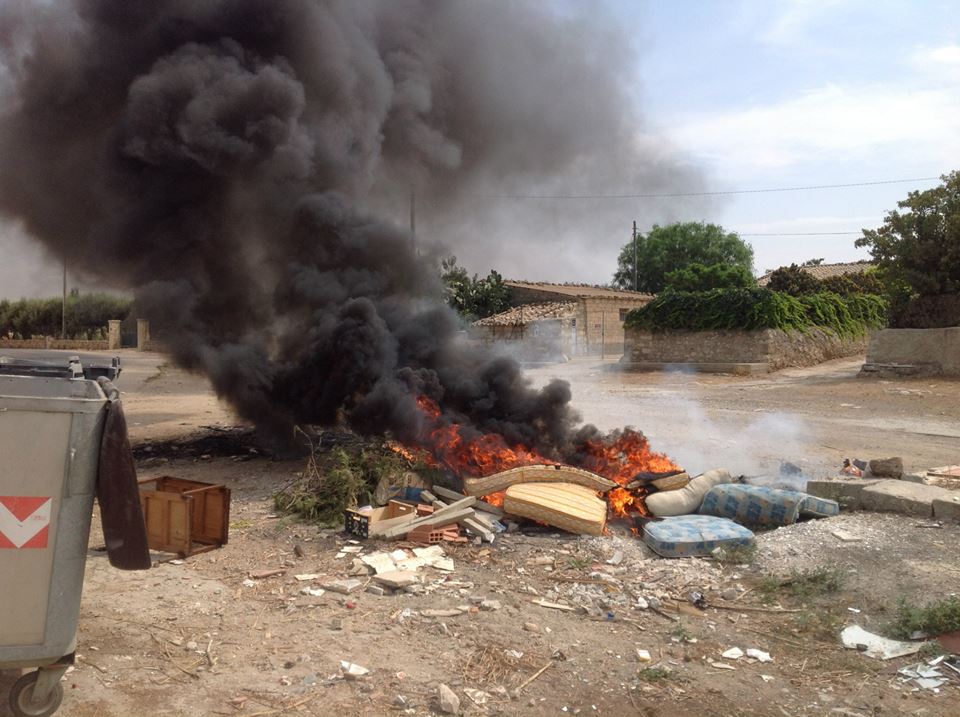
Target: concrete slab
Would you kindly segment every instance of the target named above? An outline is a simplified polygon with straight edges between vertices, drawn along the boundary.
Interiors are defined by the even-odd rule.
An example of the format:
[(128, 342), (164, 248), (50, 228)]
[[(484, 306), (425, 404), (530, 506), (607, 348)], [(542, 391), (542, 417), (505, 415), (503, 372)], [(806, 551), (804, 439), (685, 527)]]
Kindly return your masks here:
[(901, 513), (926, 518), (933, 518), (933, 500), (951, 501), (953, 495), (950, 491), (938, 487), (897, 480), (883, 480), (865, 488), (861, 495), (861, 506), (864, 510)]
[(837, 478), (829, 480), (812, 480), (807, 483), (806, 492), (817, 497), (836, 501), (842, 508), (855, 510), (862, 509), (862, 495), (865, 488), (880, 483), (880, 480), (876, 480), (853, 478)]
[(956, 522), (960, 522), (960, 496), (956, 496), (952, 499), (934, 499), (932, 503), (934, 519), (942, 520), (951, 520)]

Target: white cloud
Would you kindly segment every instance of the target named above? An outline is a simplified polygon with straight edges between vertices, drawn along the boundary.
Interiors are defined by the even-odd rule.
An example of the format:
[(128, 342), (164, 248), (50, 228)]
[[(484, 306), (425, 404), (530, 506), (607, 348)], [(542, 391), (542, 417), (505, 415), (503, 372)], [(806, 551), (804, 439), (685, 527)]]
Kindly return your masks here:
[(727, 174), (747, 174), (758, 168), (782, 168), (825, 159), (835, 162), (876, 159), (879, 152), (887, 153), (890, 165), (907, 158), (914, 162), (927, 162), (939, 172), (945, 159), (960, 156), (960, 94), (953, 89), (894, 86), (879, 84), (857, 87), (830, 84), (775, 103), (693, 116), (667, 130), (668, 135), (685, 150), (710, 162)]
[(810, 28), (823, 18), (832, 14), (838, 6), (849, 4), (849, 0), (790, 0), (773, 6), (780, 11), (774, 18), (772, 23), (761, 33), (761, 39), (765, 42), (776, 45), (789, 45), (806, 41)]
[(922, 65), (928, 63), (960, 67), (960, 45), (953, 44), (930, 48), (924, 48), (917, 51), (914, 55), (914, 59)]

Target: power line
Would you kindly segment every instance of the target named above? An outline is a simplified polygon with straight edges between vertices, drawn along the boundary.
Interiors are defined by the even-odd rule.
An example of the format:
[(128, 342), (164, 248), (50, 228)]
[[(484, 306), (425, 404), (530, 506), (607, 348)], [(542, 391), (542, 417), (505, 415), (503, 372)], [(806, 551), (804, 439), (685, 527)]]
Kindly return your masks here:
[(744, 233), (738, 232), (737, 234), (742, 237), (779, 237), (802, 236), (839, 236), (860, 235), (863, 231), (844, 231), (840, 232), (805, 232), (783, 233)]
[(787, 192), (861, 187), (909, 183), (938, 180), (939, 176), (915, 178), (884, 180), (837, 184), (828, 184), (786, 187), (697, 192), (649, 193), (623, 194), (569, 194), (561, 195), (517, 194), (492, 194), (472, 195), (477, 197), (495, 199), (538, 199), (561, 200), (604, 199), (630, 199), (663, 198), (718, 196), (730, 195)]

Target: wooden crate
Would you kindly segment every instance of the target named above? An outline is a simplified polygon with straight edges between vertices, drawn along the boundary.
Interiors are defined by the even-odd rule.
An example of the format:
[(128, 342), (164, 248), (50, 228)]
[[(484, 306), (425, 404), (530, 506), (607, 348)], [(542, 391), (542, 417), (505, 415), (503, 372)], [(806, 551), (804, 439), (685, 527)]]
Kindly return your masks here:
[[(230, 490), (221, 485), (193, 481), (167, 476), (140, 481), (140, 500), (145, 520), (149, 547), (153, 550), (175, 553), (183, 557), (220, 547), (228, 542), (230, 502)], [(144, 488), (152, 483), (152, 488)]]
[(345, 514), (345, 532), (363, 538), (368, 538), (370, 525), (377, 522), (415, 513), (417, 509), (415, 505), (396, 500), (390, 500), (387, 506), (363, 510), (346, 509)]

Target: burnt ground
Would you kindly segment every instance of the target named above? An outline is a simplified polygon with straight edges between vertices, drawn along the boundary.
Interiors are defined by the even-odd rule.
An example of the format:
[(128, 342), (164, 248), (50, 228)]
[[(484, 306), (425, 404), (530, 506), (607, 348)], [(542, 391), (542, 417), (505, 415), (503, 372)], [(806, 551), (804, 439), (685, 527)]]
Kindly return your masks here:
[[(931, 528), (904, 516), (855, 513), (760, 534), (757, 553), (745, 563), (659, 559), (617, 525), (608, 538), (581, 538), (564, 534), (504, 535), (493, 546), (449, 546), (456, 570), (448, 574), (422, 567), (424, 594), (304, 596), (295, 574), (317, 573), (312, 585), (347, 575), (353, 556), (336, 557), (347, 536), (274, 514), (271, 492), (304, 468), (302, 460), (276, 462), (242, 449), (183, 452), (183, 437), (211, 424), (221, 433), (235, 422), (199, 379), (171, 369), (148, 355), (128, 362), (126, 404), (142, 478), (165, 474), (228, 484), (233, 490), (230, 542), (225, 548), (137, 574), (112, 570), (101, 552), (90, 552), (78, 642), (79, 663), (67, 677), (62, 715), (69, 717), (155, 715), (308, 715), (431, 714), (441, 681), (454, 689), (466, 714), (812, 715), (956, 715), (960, 681), (935, 693), (914, 691), (894, 675), (911, 657), (882, 662), (841, 648), (837, 632), (848, 623), (879, 631), (892, 620), (899, 597), (922, 603), (956, 593), (960, 582), (956, 553), (960, 525)], [(654, 444), (689, 465), (703, 456), (736, 472), (759, 472), (785, 458), (811, 474), (828, 474), (842, 456), (902, 455), (909, 468), (957, 462), (960, 383), (936, 380), (860, 381), (851, 361), (760, 378), (617, 375), (605, 364), (572, 364), (533, 372), (537, 380), (555, 371), (571, 378), (584, 416), (608, 428), (627, 422), (647, 430)], [(781, 583), (797, 571), (825, 567), (843, 579), (838, 591), (800, 595)], [(722, 660), (720, 654), (731, 647), (769, 651), (770, 663)], [(338, 677), (340, 659), (369, 668), (368, 676), (349, 682)], [(691, 589), (703, 592), (710, 607), (701, 612), (684, 601)], [(635, 607), (639, 598), (660, 600), (665, 614)], [(538, 598), (579, 607), (561, 612), (532, 603)], [(249, 582), (251, 573), (275, 569), (285, 574)], [(171, 443), (182, 446), (159, 455), (141, 450)], [(486, 692), (486, 704), (476, 705), (466, 691)], [(832, 534), (840, 529), (861, 539), (845, 543)], [(652, 663), (638, 663), (636, 649), (650, 651)], [(458, 616), (429, 614), (466, 606)], [(515, 689), (549, 665), (517, 694)], [(103, 541), (95, 528), (90, 545)]]

